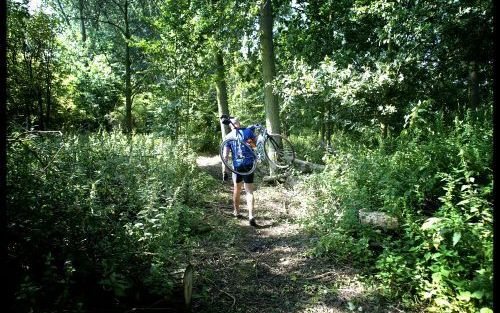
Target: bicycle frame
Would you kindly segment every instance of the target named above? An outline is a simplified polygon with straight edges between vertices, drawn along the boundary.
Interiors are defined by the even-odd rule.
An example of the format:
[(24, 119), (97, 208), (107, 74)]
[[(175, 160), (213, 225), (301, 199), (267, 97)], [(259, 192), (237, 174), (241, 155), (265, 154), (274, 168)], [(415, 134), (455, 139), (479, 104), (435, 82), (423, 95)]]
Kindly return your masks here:
[(257, 162), (260, 163), (267, 158), (266, 157), (264, 150), (264, 143), (268, 135), (267, 129), (263, 126), (259, 124), (249, 126), (249, 127), (252, 131), (256, 128), (259, 132), (257, 139), (255, 151), (257, 156)]
[[(237, 143), (236, 149), (238, 150), (243, 146), (251, 149), (254, 156), (254, 166), (263, 162), (264, 161), (268, 162), (270, 166), (275, 166), (279, 168), (287, 168), (293, 162), (294, 156), (293, 147), (289, 141), (284, 137), (282, 135), (269, 133), (263, 125), (256, 124), (247, 127), (253, 132), (258, 131), (256, 135), (256, 144), (254, 146), (244, 141), (242, 135), (239, 130), (242, 128), (236, 126), (226, 114), (221, 117), (221, 123), (228, 125), (232, 125), (232, 128), (236, 131), (236, 135), (234, 139)], [(278, 154), (281, 161), (283, 158), (282, 149), (283, 139), (291, 150), (290, 162), (286, 161), (285, 165), (277, 160)], [(226, 163), (229, 151), (225, 149), (220, 153), (224, 163)]]
[[(277, 146), (277, 144), (274, 140), (269, 134), (266, 128), (262, 125), (258, 124), (254, 124), (247, 127), (253, 131), (258, 129), (259, 133), (257, 137), (256, 147), (254, 149), (255, 153), (256, 151), (257, 158), (257, 162), (260, 163), (265, 160), (267, 160), (267, 157), (264, 151), (264, 143), (269, 136), (269, 140), (273, 141)], [(241, 136), (240, 136), (238, 131), (240, 128), (233, 124), (229, 118), (226, 120), (232, 125), (235, 130), (236, 128), (237, 138), (238, 142), (242, 142)]]

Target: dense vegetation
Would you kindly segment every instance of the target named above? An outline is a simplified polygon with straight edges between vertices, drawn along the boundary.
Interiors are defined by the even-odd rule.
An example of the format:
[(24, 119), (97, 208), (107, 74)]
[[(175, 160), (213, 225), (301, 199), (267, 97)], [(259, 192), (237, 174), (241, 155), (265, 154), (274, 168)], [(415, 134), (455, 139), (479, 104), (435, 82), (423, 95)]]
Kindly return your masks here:
[(9, 241), (13, 243), (9, 250), (13, 256), (10, 275), (17, 288), (14, 310), (19, 311), (50, 311), (57, 307), (85, 311), (92, 310), (92, 305), (110, 305), (114, 296), (139, 300), (149, 296), (148, 292), (167, 295), (173, 287), (174, 273), (185, 261), (185, 254), (191, 238), (196, 235), (196, 226), (204, 216), (202, 210), (198, 207), (200, 196), (208, 190), (211, 180), (197, 172), (189, 152), (185, 147), (155, 136), (137, 135), (130, 139), (120, 133), (99, 133), (89, 135), (69, 135), (46, 138), (31, 134), (20, 133), (9, 143), (8, 182), (9, 190), (8, 197)]
[[(334, 264), (354, 264), (371, 276), (389, 298), (403, 299), (407, 308), (437, 312), (491, 312), (493, 305), (493, 2), (484, 0), (389, 1), (385, 0), (287, 1), (47, 0), (37, 9), (28, 0), (8, 0), (7, 57), (7, 219), (8, 261), (12, 295), (9, 305), (16, 312), (87, 311), (105, 299), (111, 307), (114, 297), (130, 303), (154, 294), (165, 295), (172, 291), (173, 274), (184, 260), (203, 214), (200, 204), (213, 181), (197, 171), (194, 160), (197, 153), (216, 152), (221, 134), (218, 119), (221, 109), (240, 117), (244, 123), (267, 123), (293, 138), (300, 158), (327, 165), (325, 171), (308, 177), (311, 215), (302, 222), (319, 236), (313, 255), (329, 259)], [(396, 230), (375, 229), (359, 223), (358, 214), (361, 209), (386, 213), (398, 218), (399, 226)], [(270, 47), (263, 27), (270, 21), (273, 30)]]

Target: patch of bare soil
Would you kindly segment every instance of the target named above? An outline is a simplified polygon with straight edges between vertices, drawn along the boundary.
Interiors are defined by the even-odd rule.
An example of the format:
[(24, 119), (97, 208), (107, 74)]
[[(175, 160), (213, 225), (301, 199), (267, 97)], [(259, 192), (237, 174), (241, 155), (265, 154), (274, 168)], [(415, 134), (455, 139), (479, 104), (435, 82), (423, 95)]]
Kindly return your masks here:
[(241, 198), (242, 218), (238, 219), (232, 216), (232, 181), (222, 182), (222, 168), (219, 157), (199, 157), (197, 161), (199, 167), (207, 172), (220, 182), (219, 188), (213, 191), (212, 199), (206, 208), (206, 215), (212, 229), (191, 253), (191, 263), (195, 266), (192, 312), (315, 312), (319, 313), (348, 312), (402, 312), (393, 306), (383, 303), (372, 288), (364, 284), (355, 269), (347, 267), (339, 267), (325, 260), (311, 256), (309, 252), (316, 239), (298, 223), (298, 218), (306, 212), (301, 194), (299, 178), (291, 176), (285, 183), (266, 185), (262, 182), (262, 173), (256, 176), (255, 207), (254, 213), (258, 224), (257, 228), (250, 226), (247, 219), (244, 191)]

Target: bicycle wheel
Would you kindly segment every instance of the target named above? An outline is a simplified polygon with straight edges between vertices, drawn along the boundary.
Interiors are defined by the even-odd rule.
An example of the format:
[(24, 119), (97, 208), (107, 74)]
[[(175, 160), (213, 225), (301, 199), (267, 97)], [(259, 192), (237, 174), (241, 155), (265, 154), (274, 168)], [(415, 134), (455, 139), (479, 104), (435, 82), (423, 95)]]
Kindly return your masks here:
[[(219, 154), (222, 161), (225, 166), (232, 172), (236, 174), (243, 175), (248, 175), (254, 172), (257, 164), (256, 160), (257, 158), (255, 153), (251, 147), (247, 143), (240, 141), (236, 139), (226, 139), (221, 143)], [(239, 167), (234, 167), (233, 157), (233, 153), (238, 160), (240, 164), (248, 164), (247, 166)], [(230, 147), (227, 161), (223, 158), (224, 149), (227, 145)]]
[(288, 139), (281, 135), (277, 134), (269, 134), (265, 140), (264, 145), (264, 151), (269, 162), (279, 168), (287, 168), (291, 166), (295, 158), (295, 154), (294, 149), (292, 143)]

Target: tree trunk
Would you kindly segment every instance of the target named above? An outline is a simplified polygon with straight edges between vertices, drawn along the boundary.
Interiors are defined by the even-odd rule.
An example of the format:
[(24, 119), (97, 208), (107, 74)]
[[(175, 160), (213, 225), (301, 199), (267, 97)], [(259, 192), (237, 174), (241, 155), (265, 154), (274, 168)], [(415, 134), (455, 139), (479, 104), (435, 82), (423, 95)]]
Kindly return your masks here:
[(51, 73), (49, 69), (49, 65), (47, 64), (46, 84), (46, 115), (45, 117), (46, 125), (45, 125), (47, 129), (50, 129), (51, 108)]
[(387, 138), (388, 132), (388, 126), (386, 121), (384, 120), (386, 119), (382, 119), (382, 121), (380, 123), (380, 129), (381, 139), (383, 140)]
[[(260, 40), (262, 60), (262, 68), (264, 88), (264, 100), (266, 116), (266, 126), (269, 132), (280, 134), (280, 128), (279, 109), (277, 96), (272, 92), (272, 85), (275, 75), (275, 66), (273, 40), (273, 16), (271, 0), (264, 0), (261, 5), (260, 24)], [(274, 176), (275, 172), (274, 167), (270, 167), (270, 176)], [(271, 151), (271, 159), (273, 154)]]
[(39, 86), (36, 87), (36, 96), (38, 107), (38, 129), (41, 130), (45, 130), (44, 119), (43, 101), (42, 97), (42, 93)]
[(85, 23), (83, 8), (83, 6), (84, 0), (79, 0), (79, 5), (80, 23), (81, 30), (82, 42), (86, 43), (87, 37)]
[(57, 3), (62, 15), (63, 15), (65, 21), (68, 27), (72, 26), (71, 25), (71, 24), (67, 15), (66, 14), (62, 5), (60, 2), (60, 0), (57, 0)]
[(470, 62), (470, 71), (469, 84), (470, 82), (469, 91), (469, 102), (470, 106), (472, 109), (476, 109), (478, 107), (479, 103), (479, 86), (478, 77), (477, 70), (478, 72), (477, 64), (475, 61), (471, 61), (473, 62)]
[[(225, 71), (222, 52), (221, 50), (217, 50), (216, 55), (216, 82), (217, 100), (219, 117), (224, 114), (229, 115), (228, 102), (227, 91), (227, 87), (225, 79)], [(220, 124), (222, 139), (224, 139), (226, 134), (229, 132), (229, 127), (220, 121)]]
[[(217, 100), (219, 117), (224, 114), (229, 115), (228, 102), (227, 91), (227, 87), (225, 79), (225, 71), (222, 50), (218, 49), (215, 56), (216, 60), (216, 82)], [(224, 139), (227, 133), (229, 133), (229, 129), (228, 125), (223, 124), (221, 120), (219, 120), (222, 140)], [(221, 171), (223, 176), (227, 171), (224, 164), (222, 163)]]
[[(26, 128), (31, 131), (32, 123), (31, 125), (32, 106), (34, 99), (34, 95), (35, 93), (34, 88), (32, 85), (28, 85), (26, 91), (28, 95), (28, 101), (25, 102), (26, 122)], [(26, 59), (25, 55), (25, 59), (27, 63), (27, 69), (29, 74), (30, 82), (34, 82), (33, 75), (32, 63), (31, 59)]]
[[(24, 109), (25, 115), (25, 128), (29, 130), (31, 129), (31, 109), (32, 101), (25, 101), (25, 111)], [(32, 94), (31, 90), (27, 90), (24, 92), (29, 95), (28, 99), (31, 98), (31, 94)]]
[(331, 146), (332, 126), (331, 115), (332, 115), (331, 110), (331, 103), (325, 103), (326, 110), (325, 119), (325, 128), (326, 128), (325, 132), (326, 142), (326, 146), (329, 147)]
[(261, 4), (260, 27), (260, 39), (262, 59), (262, 68), (264, 87), (264, 91), (266, 119), (266, 126), (269, 132), (274, 133), (280, 133), (280, 128), (279, 109), (277, 96), (273, 93), (271, 83), (272, 85), (275, 75), (275, 66), (273, 40), (273, 14), (271, 0), (266, 0)]
[(129, 26), (128, 13), (128, 1), (126, 1), (124, 7), (125, 34), (125, 102), (126, 100), (125, 107), (126, 112), (125, 117), (126, 132), (131, 135), (132, 129), (132, 98), (131, 75), (131, 65), (130, 46), (129, 42), (131, 38)]
[(325, 104), (324, 102), (322, 107), (321, 105), (320, 111), (320, 115), (319, 132), (320, 140), (321, 142), (325, 142), (326, 127), (325, 114)]

